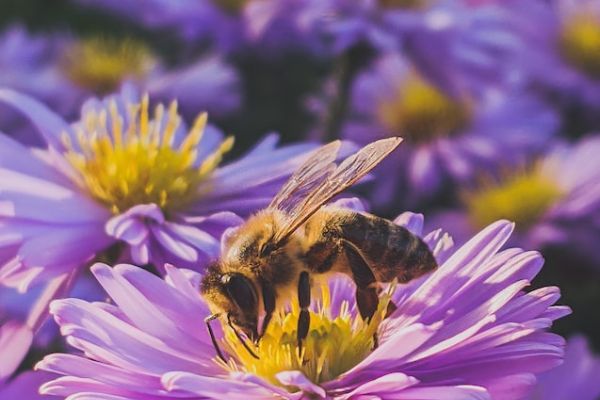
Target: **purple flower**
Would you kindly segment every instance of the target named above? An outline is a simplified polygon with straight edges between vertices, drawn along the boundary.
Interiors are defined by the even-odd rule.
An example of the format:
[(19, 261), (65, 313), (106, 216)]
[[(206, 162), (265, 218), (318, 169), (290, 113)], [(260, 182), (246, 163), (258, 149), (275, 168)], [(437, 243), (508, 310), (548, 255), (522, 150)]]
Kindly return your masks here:
[(598, 260), (597, 238), (600, 233), (598, 222), (600, 207), (600, 161), (597, 156), (600, 149), (600, 136), (582, 140), (578, 143), (557, 145), (543, 157), (526, 167), (516, 168), (511, 172), (505, 171), (503, 176), (485, 181), (478, 186), (463, 193), (464, 209), (444, 212), (433, 218), (434, 223), (445, 228), (451, 226), (457, 243), (463, 243), (471, 234), (495, 219), (508, 218), (516, 221), (516, 232), (510, 244), (527, 248), (558, 247), (568, 254), (578, 255), (585, 260)]
[[(239, 83), (236, 71), (219, 57), (209, 55), (200, 59), (192, 60), (189, 65), (168, 69), (156, 54), (143, 43), (132, 39), (122, 39), (94, 37), (83, 39), (56, 35), (42, 38), (29, 35), (23, 28), (14, 27), (7, 30), (0, 39), (0, 64), (3, 68), (0, 84), (37, 97), (50, 105), (62, 116), (73, 116), (83, 101), (91, 95), (103, 95), (117, 91), (125, 84), (134, 85), (142, 91), (148, 92), (153, 98), (163, 101), (178, 97), (183, 113), (191, 115), (201, 109), (220, 117), (237, 109), (240, 102)], [(3, 108), (2, 116), (10, 114)]]
[(106, 10), (112, 12), (150, 29), (173, 32), (181, 39), (192, 44), (197, 44), (207, 41), (215, 45), (216, 49), (228, 51), (237, 48), (243, 43), (244, 33), (243, 25), (241, 22), (239, 12), (244, 5), (244, 1), (232, 0), (219, 1), (201, 0), (191, 2), (183, 0), (152, 0), (146, 1), (142, 4), (135, 0), (79, 0), (79, 3), (92, 7)]
[(509, 3), (515, 19), (519, 19), (519, 29), (526, 40), (526, 44), (517, 60), (518, 66), (528, 74), (528, 78), (556, 92), (567, 102), (578, 100), (588, 105), (600, 107), (600, 4), (593, 0), (557, 0), (552, 2), (526, 1)]
[(241, 223), (240, 218), (267, 204), (285, 180), (302, 163), (313, 144), (302, 144), (277, 148), (277, 136), (268, 136), (245, 156), (224, 166), (219, 165), (223, 156), (233, 145), (232, 138), (225, 139), (213, 126), (206, 126), (206, 114), (200, 115), (188, 131), (177, 111), (176, 101), (167, 106), (158, 105), (151, 116), (147, 96), (140, 99), (133, 90), (124, 90), (120, 96), (89, 100), (83, 106), (80, 120), (70, 125), (36, 100), (5, 88), (0, 91), (0, 100), (16, 108), (36, 125), (48, 146), (47, 150), (27, 148), (5, 136), (0, 136), (0, 205), (0, 282), (23, 291), (33, 284), (84, 267), (96, 257), (126, 258), (140, 265), (151, 263), (160, 269), (165, 261), (196, 269), (202, 268), (203, 261), (217, 254), (219, 247), (218, 239), (226, 228)]
[[(89, 303), (75, 298), (52, 302), (51, 311), (67, 339), (82, 355), (55, 354), (47, 356), (36, 368), (64, 376), (42, 385), (41, 393), (88, 398), (143, 399), (219, 398), (240, 399), (360, 398), (459, 399), (523, 398), (535, 382), (535, 375), (561, 363), (563, 338), (545, 331), (553, 321), (570, 312), (567, 307), (552, 306), (559, 297), (559, 288), (548, 287), (525, 293), (524, 289), (541, 268), (543, 261), (538, 253), (512, 249), (499, 251), (512, 232), (512, 224), (502, 220), (486, 228), (464, 246), (451, 254), (448, 249), (449, 239), (437, 231), (425, 237), (442, 265), (437, 271), (407, 285), (382, 291), (381, 306), (371, 322), (365, 323), (357, 316), (353, 283), (344, 276), (331, 277), (329, 284), (323, 284), (311, 307), (311, 323), (301, 360), (296, 350), (295, 329), (298, 311), (295, 306), (275, 316), (256, 350), (261, 360), (252, 358), (227, 327), (216, 332), (228, 359), (227, 363), (218, 360), (202, 321), (210, 312), (198, 293), (199, 274), (167, 266), (165, 280), (131, 265), (109, 266), (97, 263), (91, 270), (112, 299), (112, 303)], [(418, 230), (424, 221), (419, 215), (402, 215), (397, 221)], [(390, 297), (399, 308), (388, 318), (381, 321)], [(379, 337), (379, 346), (373, 350), (374, 332)]]
[(327, 18), (326, 9), (328, 1), (312, 0), (253, 0), (247, 2), (243, 10), (244, 23), (249, 44), (256, 47), (252, 50), (274, 55), (293, 49), (296, 51), (301, 50), (314, 55), (325, 56), (329, 55), (328, 48), (322, 29), (324, 19)]
[(551, 109), (528, 94), (499, 91), (486, 91), (485, 95), (475, 95), (465, 89), (453, 94), (444, 90), (430, 81), (409, 63), (396, 54), (389, 54), (380, 59), (371, 69), (359, 75), (353, 87), (350, 116), (343, 131), (343, 136), (359, 143), (371, 142), (375, 138), (393, 135), (404, 137), (406, 143), (401, 149), (384, 162), (393, 179), (386, 175), (379, 179), (372, 201), (387, 204), (399, 196), (410, 204), (419, 200), (429, 198), (444, 189), (470, 182), (483, 171), (491, 171), (500, 163), (513, 163), (520, 160), (523, 155), (538, 150), (544, 146), (557, 127), (557, 117)]
[(533, 391), (532, 396), (528, 399), (533, 400), (541, 399), (546, 400), (562, 400), (566, 399), (589, 400), (597, 400), (600, 395), (600, 358), (594, 355), (589, 348), (587, 341), (583, 336), (576, 336), (569, 339), (565, 351), (565, 359), (562, 365), (538, 376), (538, 381)]
[(249, 49), (271, 56), (291, 48), (317, 53), (323, 52), (324, 46), (318, 27), (324, 17), (321, 13), (323, 9), (321, 2), (314, 0), (251, 0), (247, 1), (233, 0), (216, 1), (204, 0), (189, 2), (178, 0), (152, 0), (141, 4), (134, 0), (80, 0), (80, 3), (114, 12), (150, 29), (172, 31), (189, 46), (196, 46), (200, 43), (207, 42), (220, 52), (229, 53)]
[(514, 34), (513, 21), (508, 11), (503, 8), (490, 4), (473, 7), (468, 0), (359, 0), (328, 0), (315, 11), (306, 14), (318, 21), (325, 41), (332, 43), (333, 51), (337, 53), (360, 43), (366, 43), (383, 52), (401, 51), (426, 74), (428, 78), (449, 89), (457, 77), (472, 84), (481, 83), (496, 85), (512, 81), (515, 77), (510, 62), (514, 54), (522, 48), (520, 37)]

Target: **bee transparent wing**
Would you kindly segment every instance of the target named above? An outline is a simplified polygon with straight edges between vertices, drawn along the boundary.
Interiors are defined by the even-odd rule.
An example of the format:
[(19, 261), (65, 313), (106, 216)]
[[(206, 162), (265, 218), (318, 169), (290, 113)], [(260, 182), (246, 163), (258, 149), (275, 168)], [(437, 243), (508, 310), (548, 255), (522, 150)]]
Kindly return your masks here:
[(284, 185), (273, 199), (268, 208), (283, 211), (287, 216), (309, 195), (324, 182), (328, 175), (332, 173), (336, 166), (335, 162), (341, 143), (339, 139), (317, 149), (291, 177)]
[(288, 211), (288, 219), (283, 227), (276, 234), (274, 239), (276, 243), (284, 240), (326, 203), (338, 194), (350, 187), (369, 172), (394, 150), (401, 143), (402, 139), (397, 137), (393, 137), (374, 142), (364, 147), (357, 153), (347, 158), (334, 170), (328, 173), (326, 177), (322, 180), (321, 184), (315, 187), (302, 201), (298, 202), (294, 208)]

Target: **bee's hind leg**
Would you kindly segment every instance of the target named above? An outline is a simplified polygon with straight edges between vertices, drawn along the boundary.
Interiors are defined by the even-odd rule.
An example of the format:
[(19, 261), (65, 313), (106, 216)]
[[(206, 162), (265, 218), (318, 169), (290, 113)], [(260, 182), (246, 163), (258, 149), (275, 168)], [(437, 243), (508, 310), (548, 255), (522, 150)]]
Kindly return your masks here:
[[(364, 321), (369, 321), (375, 313), (379, 305), (378, 287), (376, 279), (371, 269), (358, 250), (352, 243), (346, 240), (342, 240), (341, 245), (346, 256), (353, 275), (353, 279), (356, 285), (356, 300), (360, 315)], [(374, 342), (374, 348), (378, 347), (378, 339), (376, 333), (373, 338)]]
[(366, 321), (372, 317), (378, 308), (379, 300), (377, 282), (371, 269), (358, 250), (353, 244), (346, 240), (342, 240), (341, 245), (346, 256), (353, 275), (353, 279), (356, 285), (356, 299), (358, 308), (362, 318)]
[(310, 324), (310, 315), (308, 309), (311, 299), (311, 292), (310, 281), (308, 272), (304, 271), (300, 274), (298, 285), (298, 296), (300, 311), (297, 328), (297, 338), (299, 351), (301, 352), (302, 348), (302, 342), (307, 336)]

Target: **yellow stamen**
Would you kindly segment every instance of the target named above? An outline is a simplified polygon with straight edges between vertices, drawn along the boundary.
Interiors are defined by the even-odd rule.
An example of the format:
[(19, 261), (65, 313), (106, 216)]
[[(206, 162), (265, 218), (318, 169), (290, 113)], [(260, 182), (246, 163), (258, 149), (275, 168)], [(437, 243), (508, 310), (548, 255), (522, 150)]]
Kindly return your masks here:
[(310, 311), (310, 326), (307, 338), (303, 342), (302, 351), (298, 349), (296, 332), (299, 310), (297, 303), (292, 303), (291, 312), (280, 312), (275, 314), (264, 336), (254, 350), (260, 359), (256, 359), (249, 354), (232, 331), (225, 327), (226, 333), (223, 346), (238, 359), (237, 361), (231, 360), (226, 364), (219, 360), (215, 360), (228, 370), (249, 372), (265, 378), (274, 384), (281, 385), (274, 375), (282, 371), (299, 370), (315, 383), (328, 381), (349, 370), (360, 362), (374, 349), (374, 338), (380, 323), (384, 317), (394, 287), (381, 297), (378, 309), (370, 322), (365, 322), (358, 316), (354, 318), (348, 310), (348, 303), (343, 303), (341, 313), (334, 318), (330, 314), (330, 295), (327, 285), (322, 285), (318, 311)]
[(595, 79), (600, 79), (600, 18), (591, 14), (583, 13), (573, 17), (566, 22), (562, 29), (559, 42), (561, 52), (568, 62), (584, 73)]
[[(77, 146), (65, 134), (63, 142), (66, 148), (65, 158), (79, 171), (81, 185), (85, 187), (93, 197), (108, 207), (115, 213), (120, 213), (135, 205), (153, 203), (158, 205), (165, 211), (179, 210), (199, 196), (198, 185), (216, 168), (226, 152), (230, 151), (233, 145), (233, 138), (227, 139), (199, 165), (194, 165), (197, 157), (197, 148), (207, 121), (206, 114), (199, 115), (193, 127), (178, 147), (174, 146), (174, 136), (181, 122), (176, 102), (172, 102), (165, 118), (163, 105), (156, 107), (153, 121), (149, 120), (149, 96), (144, 96), (140, 104), (126, 104), (129, 115), (128, 125), (124, 127), (124, 118), (120, 115), (116, 102), (109, 102), (108, 110), (92, 111), (82, 117), (82, 125), (76, 130)], [(110, 124), (107, 128), (107, 116), (110, 116)]]
[(384, 126), (392, 132), (400, 134), (413, 143), (426, 142), (441, 136), (452, 135), (468, 125), (471, 115), (469, 103), (461, 99), (453, 99), (414, 73), (396, 90), (395, 96), (380, 102), (378, 109), (378, 115)]
[(149, 49), (142, 43), (129, 39), (124, 40), (105, 38), (90, 38), (81, 41), (73, 45), (65, 54), (62, 61), (62, 65), (67, 75), (78, 85), (89, 89), (101, 94), (112, 92), (118, 88), (125, 78), (139, 79), (144, 77), (152, 67), (154, 59)]
[(536, 223), (564, 194), (563, 190), (547, 176), (543, 174), (538, 165), (525, 171), (511, 174), (499, 182), (488, 182), (478, 189), (465, 194), (465, 199), (471, 222), (476, 228), (482, 228), (499, 219), (508, 219), (515, 222), (517, 229), (525, 229)]

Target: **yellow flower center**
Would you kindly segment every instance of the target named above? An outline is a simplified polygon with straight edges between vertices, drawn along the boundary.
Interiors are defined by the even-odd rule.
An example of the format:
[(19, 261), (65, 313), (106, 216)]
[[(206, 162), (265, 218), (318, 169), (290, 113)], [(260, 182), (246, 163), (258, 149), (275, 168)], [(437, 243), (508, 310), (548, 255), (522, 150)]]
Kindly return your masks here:
[(563, 27), (559, 42), (561, 52), (567, 61), (584, 73), (595, 79), (600, 79), (600, 19), (592, 15), (585, 14), (581, 14), (570, 19)]
[(378, 116), (383, 125), (392, 132), (399, 134), (414, 143), (427, 142), (435, 138), (456, 133), (468, 125), (471, 115), (469, 103), (459, 99), (454, 99), (444, 93), (415, 74), (398, 87), (394, 96), (381, 102), (378, 108)]
[(70, 79), (79, 86), (92, 90), (100, 95), (115, 91), (126, 78), (140, 79), (144, 77), (152, 67), (154, 59), (149, 50), (143, 43), (129, 39), (124, 40), (104, 38), (89, 38), (76, 43), (65, 53), (62, 62), (63, 67)]
[(468, 210), (472, 224), (477, 227), (484, 227), (497, 220), (504, 218), (515, 222), (517, 229), (525, 229), (538, 222), (545, 212), (563, 196), (563, 191), (556, 183), (542, 173), (539, 167), (535, 167), (523, 172), (515, 173), (498, 183), (490, 183), (483, 185), (480, 189), (468, 193), (465, 197)]
[(427, 4), (427, 0), (378, 0), (380, 7), (386, 9), (420, 9), (424, 8)]
[(184, 139), (175, 148), (174, 135), (182, 120), (177, 111), (177, 102), (172, 102), (167, 112), (161, 103), (156, 107), (153, 121), (149, 119), (148, 96), (144, 96), (141, 103), (127, 105), (129, 116), (128, 125), (124, 127), (124, 119), (119, 113), (116, 102), (110, 102), (109, 106), (98, 111), (90, 111), (82, 117), (82, 123), (76, 127), (76, 144), (72, 143), (67, 135), (62, 135), (66, 149), (65, 157), (79, 173), (80, 183), (95, 198), (117, 214), (139, 204), (155, 203), (166, 212), (180, 209), (198, 197), (198, 184), (207, 178), (233, 145), (233, 138), (226, 139), (216, 151), (207, 157), (200, 165), (196, 165), (197, 147), (203, 134), (207, 118), (206, 114), (200, 114)]
[[(354, 317), (348, 310), (348, 303), (343, 303), (339, 316), (333, 317), (329, 313), (330, 305), (329, 291), (326, 285), (322, 285), (319, 306), (316, 312), (310, 311), (310, 326), (307, 338), (303, 342), (302, 349), (298, 349), (297, 336), (297, 325), (299, 310), (297, 304), (292, 304), (291, 312), (281, 312), (274, 315), (266, 333), (254, 350), (260, 359), (253, 358), (243, 346), (232, 331), (226, 327), (225, 346), (239, 361), (231, 360), (226, 364), (218, 360), (221, 365), (231, 371), (245, 371), (262, 377), (274, 384), (281, 385), (275, 376), (281, 371), (299, 370), (314, 383), (321, 383), (332, 379), (349, 370), (361, 361), (374, 349), (374, 338), (380, 323), (383, 319), (389, 302), (391, 290), (381, 297), (379, 307), (373, 318), (368, 322), (363, 322), (360, 316)], [(296, 388), (286, 388), (294, 392)]]
[(216, 0), (216, 4), (222, 9), (226, 12), (234, 14), (236, 14), (240, 12), (247, 2), (246, 0)]

